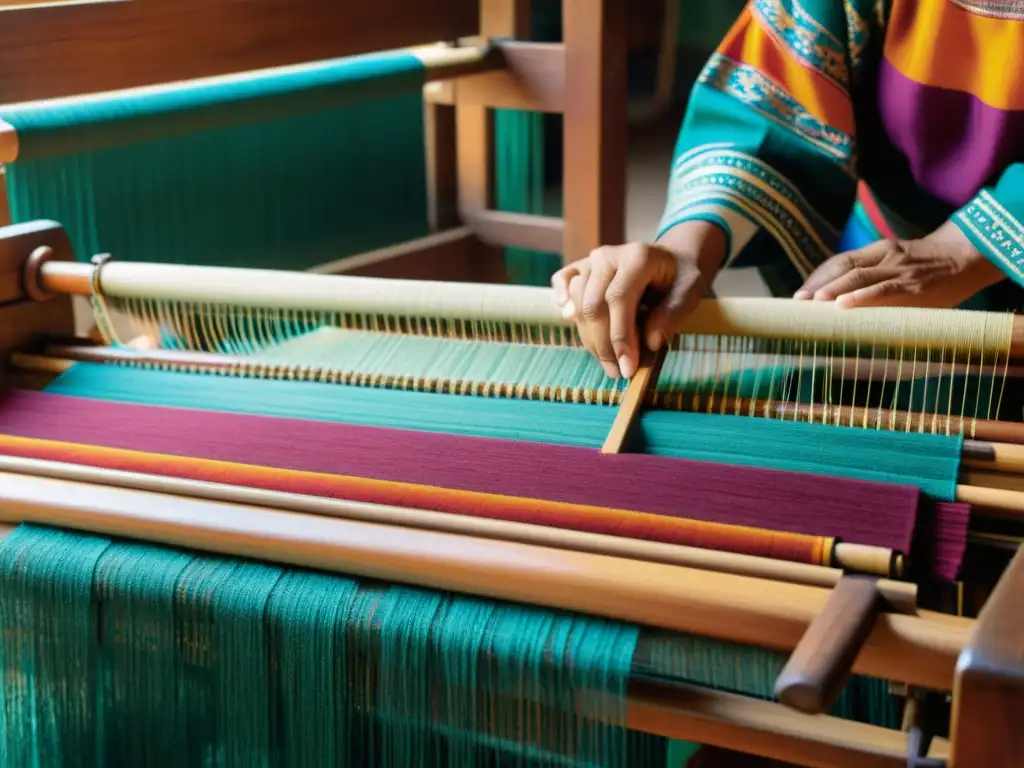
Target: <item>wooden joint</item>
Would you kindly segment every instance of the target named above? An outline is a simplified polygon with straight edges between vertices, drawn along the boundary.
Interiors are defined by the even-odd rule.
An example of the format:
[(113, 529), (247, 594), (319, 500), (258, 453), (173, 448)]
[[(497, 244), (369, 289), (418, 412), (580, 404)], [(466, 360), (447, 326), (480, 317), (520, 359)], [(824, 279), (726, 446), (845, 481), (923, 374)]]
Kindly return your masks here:
[(0, 305), (27, 299), (42, 301), (54, 296), (42, 283), (41, 276), (43, 264), (54, 261), (69, 261), (75, 259), (69, 237), (61, 225), (53, 221), (39, 220), (0, 228)]
[(500, 57), (503, 69), (467, 75), (455, 79), (432, 83), (425, 88), (424, 95), (429, 102), (441, 104), (520, 110), (558, 114), (563, 112), (565, 101), (565, 49), (561, 43), (536, 43), (505, 41), (495, 41), (495, 55)]
[(954, 703), (951, 730), (954, 740), (951, 768), (1008, 768), (1024, 765), (1024, 731), (1021, 727), (1021, 714), (1024, 710), (1024, 599), (1024, 549), (1019, 549), (980, 614), (971, 637), (959, 658), (954, 679)]

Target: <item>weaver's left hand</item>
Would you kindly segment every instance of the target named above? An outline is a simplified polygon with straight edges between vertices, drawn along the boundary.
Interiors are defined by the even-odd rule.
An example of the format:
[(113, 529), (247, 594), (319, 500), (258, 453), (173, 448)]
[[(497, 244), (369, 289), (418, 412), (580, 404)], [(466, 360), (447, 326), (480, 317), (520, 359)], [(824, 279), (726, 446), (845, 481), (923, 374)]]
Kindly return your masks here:
[(819, 266), (807, 279), (794, 298), (804, 300), (833, 301), (841, 308), (877, 306), (907, 306), (941, 308), (954, 308), (985, 288), (1006, 278), (994, 264), (977, 251), (955, 224), (949, 223), (922, 239), (901, 241), (883, 240), (861, 249), (836, 255)]

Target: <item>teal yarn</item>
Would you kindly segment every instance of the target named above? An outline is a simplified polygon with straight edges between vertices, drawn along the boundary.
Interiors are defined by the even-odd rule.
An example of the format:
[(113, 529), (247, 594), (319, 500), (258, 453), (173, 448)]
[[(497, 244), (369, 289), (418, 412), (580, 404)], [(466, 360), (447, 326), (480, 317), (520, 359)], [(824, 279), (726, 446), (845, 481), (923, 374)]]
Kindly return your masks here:
[(325, 63), (305, 73), (262, 77), (240, 84), (184, 89), (158, 96), (108, 99), (74, 109), (0, 109), (0, 116), (18, 128), (22, 156), (6, 168), (12, 220), (55, 219), (66, 227), (79, 258), (111, 252), (117, 260), (264, 268), (301, 269), (428, 234), (421, 63), (409, 54), (384, 54)]
[[(0, 543), (0, 755), (5, 765), (45, 768), (56, 765), (107, 766), (303, 766), (368, 765), (399, 768), (482, 765), (617, 767), (666, 765), (693, 750), (688, 745), (625, 730), (629, 679), (697, 683), (768, 700), (783, 654), (705, 639), (651, 631), (618, 622), (505, 603), (22, 525)], [(899, 710), (884, 681), (855, 677), (848, 684), (832, 713), (887, 727), (899, 725)]]
[[(437, 432), (600, 448), (614, 418), (615, 408), (597, 405), (518, 400), (381, 389), (327, 383), (235, 378), (84, 363), (78, 363), (48, 385), (47, 392), (131, 403), (205, 409)], [(665, 456), (875, 481), (914, 485), (937, 500), (954, 500), (963, 440), (956, 436), (839, 427), (739, 416), (652, 410), (642, 414), (639, 431), (645, 452)]]
[(665, 740), (625, 730), (627, 682), (640, 631), (635, 627), (591, 618), (156, 547), (21, 525), (0, 544), (0, 655), (3, 726), (0, 743), (3, 764), (31, 768), (73, 764), (85, 768), (128, 765), (311, 768), (344, 765), (404, 768), (482, 765), (620, 767), (665, 764)]
[(346, 105), (387, 99), (420, 91), (425, 82), (425, 65), (414, 55), (401, 52), (387, 52), (319, 62), (311, 65), (268, 69), (239, 78), (219, 78), (167, 87), (112, 92), (69, 105), (45, 101), (0, 107), (0, 118), (16, 129), (19, 160), (87, 153), (134, 143), (179, 137), (207, 130), (270, 121), (332, 110)]
[[(495, 204), (500, 211), (544, 215), (546, 211), (544, 114), (509, 110), (494, 110), (495, 148)], [(552, 274), (562, 266), (561, 256), (556, 253), (546, 253), (517, 248), (506, 248), (505, 262), (511, 283), (539, 286), (548, 285)]]

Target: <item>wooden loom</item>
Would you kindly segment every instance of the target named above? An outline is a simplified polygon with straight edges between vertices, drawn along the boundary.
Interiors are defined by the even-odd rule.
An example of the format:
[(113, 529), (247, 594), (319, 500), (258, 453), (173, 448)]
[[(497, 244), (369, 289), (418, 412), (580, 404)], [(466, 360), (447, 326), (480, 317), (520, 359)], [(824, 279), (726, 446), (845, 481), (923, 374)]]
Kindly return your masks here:
[[(905, 765), (915, 736), (798, 711), (819, 712), (849, 669), (955, 694), (956, 718), (951, 741), (934, 740), (930, 753), (959, 765), (1016, 766), (1024, 753), (1014, 728), (1023, 622), (1013, 599), (1024, 584), (1024, 569), (1019, 555), (977, 622), (918, 610), (913, 585), (876, 578), (890, 567), (888, 555), (854, 550), (833, 553), (846, 570), (873, 572), (871, 578), (845, 577), (840, 568), (811, 566), (598, 536), (567, 536), (552, 529), (464, 520), (408, 508), (389, 508), (64, 464), (3, 455), (0, 522), (35, 522), (301, 565), (585, 612), (795, 652), (778, 689), (791, 708), (697, 688), (638, 684), (630, 700), (630, 727), (816, 766)], [(347, 274), (488, 279), (493, 275), (482, 242), (561, 251), (572, 260), (597, 245), (621, 240), (622, 152), (615, 149), (625, 123), (618, 27), (624, 4), (610, 0), (566, 0), (566, 46), (500, 43), (506, 68), (447, 81), (432, 96), (430, 124), (436, 135), (458, 131), (459, 147), (436, 141), (433, 208), (440, 226), (450, 226), (454, 206), (443, 201), (455, 175), (464, 229), (340, 265)], [(99, 3), (4, 11), (0, 26), (0, 100), (7, 102), (128, 88), (474, 35), (525, 37), (521, 3), (481, 2), (479, 23), (474, 2), (380, 2), (353, 18), (349, 8), (309, 0), (283, 14), (270, 3), (246, 4)], [(215, 284), (210, 273), (154, 272), (143, 265), (64, 265), (71, 252), (59, 227), (32, 224), (4, 232), (0, 245), (0, 352), (8, 374), (23, 381), (48, 377), (81, 359), (269, 374), (274, 364), (199, 351), (136, 350), (93, 346), (73, 337), (68, 294), (91, 295), (93, 277), (107, 297), (139, 295), (139, 285), (170, 284), (163, 298), (195, 298), (198, 286)], [(495, 213), (488, 198), (487, 108), (533, 106), (566, 114), (566, 223)], [(966, 447), (980, 467), (1020, 473), (1019, 424), (947, 417), (936, 429), (965, 430), (978, 439)], [(606, 450), (620, 451), (647, 385), (658, 377), (648, 367), (626, 392), (608, 396), (621, 410)], [(297, 290), (254, 274), (242, 284), (262, 287), (270, 307), (289, 297), (299, 309), (341, 284), (314, 279)], [(965, 482), (961, 492), (1010, 516), (1020, 507), (1015, 492)], [(715, 402), (729, 412), (769, 408), (785, 416), (792, 403)], [(889, 419), (889, 414), (846, 409), (833, 420)], [(451, 299), (434, 301), (430, 315), (454, 311)], [(79, 38), (81, 30), (112, 29), (111, 37)], [(519, 562), (515, 579), (495, 563), (504, 559)], [(441, 260), (425, 275), (420, 266), (430, 253)], [(399, 311), (414, 314), (413, 303), (395, 294)], [(341, 290), (332, 304), (353, 310)], [(1018, 353), (1022, 334), (1018, 324), (1013, 345)], [(538, 77), (563, 67), (565, 76)], [(470, 65), (493, 68), (494, 58)], [(502, 318), (517, 320), (522, 306)], [(371, 301), (363, 310), (384, 311)], [(466, 62), (448, 61), (461, 72)]]
[[(358, 11), (317, 0), (289, 4), (286, 14), (271, 1), (239, 5), (228, 2), (169, 3), (160, 0), (142, 3), (107, 2), (35, 5), (0, 9), (0, 105), (57, 100), (55, 106), (122, 93), (128, 97), (156, 88), (196, 87), (204, 82), (231, 82), (242, 73), (413, 46), (428, 70), (425, 103), (430, 221), (437, 234), (323, 265), (317, 271), (390, 277), (491, 281), (505, 279), (499, 249), (515, 247), (563, 254), (568, 261), (583, 257), (596, 246), (624, 240), (626, 95), (626, 3), (621, 0), (565, 0), (562, 5), (565, 33), (564, 43), (530, 43), (529, 3), (522, 0), (457, 0), (428, 3), (388, 0)], [(562, 114), (566, 138), (564, 219), (498, 212), (493, 201), (493, 109), (513, 109)], [(4, 163), (14, 163), (18, 153), (17, 133), (0, 119), (0, 182)], [(0, 225), (11, 222), (0, 183)], [(455, 48), (427, 47), (442, 40)]]
[[(630, 697), (629, 724), (634, 729), (746, 751), (809, 766), (905, 765), (919, 733), (891, 731), (821, 716), (850, 670), (915, 686), (952, 693), (954, 717), (950, 741), (932, 740), (929, 755), (957, 766), (1015, 766), (1024, 756), (1013, 714), (1024, 699), (1019, 683), (1024, 619), (1015, 597), (1024, 586), (1024, 555), (1017, 554), (977, 621), (917, 609), (914, 585), (882, 579), (870, 552), (853, 552), (846, 566), (875, 572), (872, 576), (845, 576), (836, 568), (802, 567), (679, 547), (660, 548), (619, 541), (608, 556), (602, 537), (571, 537), (531, 527), (459, 520), (414, 509), (393, 509), (43, 461), (9, 456), (1, 463), (0, 522), (33, 522), (305, 566), (601, 615), (666, 629), (794, 652), (775, 689), (785, 706), (690, 687), (638, 684)], [(12, 359), (15, 376), (49, 376), (90, 351), (82, 341), (59, 341), (72, 335), (68, 296), (86, 292), (112, 303), (120, 296), (189, 302), (239, 303), (251, 307), (327, 309), (395, 314), (523, 320), (558, 317), (545, 290), (432, 284), (426, 293), (410, 283), (295, 274), (286, 280), (264, 273), (117, 263), (75, 264), (60, 227), (46, 222), (5, 229), (0, 240), (0, 263), (7, 299), (0, 312), (4, 359)], [(201, 352), (179, 361), (171, 351), (91, 348), (95, 360), (152, 363), (191, 370), (217, 356)], [(605, 450), (617, 450), (655, 375), (639, 374), (619, 401), (619, 415)], [(744, 303), (706, 303), (691, 322), (721, 329), (723, 314), (735, 330), (752, 326), (743, 319)], [(1020, 448), (974, 442), (974, 459), (1020, 474)], [(1024, 334), (1019, 320), (1002, 318), (1008, 360), (1024, 353)], [(902, 328), (903, 341), (937, 342), (931, 314)], [(999, 494), (1005, 512), (1020, 511), (1018, 493)], [(764, 314), (764, 305), (757, 305), (756, 324), (783, 331)], [(959, 426), (976, 434), (985, 422), (960, 421)], [(517, 562), (514, 580), (501, 563)]]

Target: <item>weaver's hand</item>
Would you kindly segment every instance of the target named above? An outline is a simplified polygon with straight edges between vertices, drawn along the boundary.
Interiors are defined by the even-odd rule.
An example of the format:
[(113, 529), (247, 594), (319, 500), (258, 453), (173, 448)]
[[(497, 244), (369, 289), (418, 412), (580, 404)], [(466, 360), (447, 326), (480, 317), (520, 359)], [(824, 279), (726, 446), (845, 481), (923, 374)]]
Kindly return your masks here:
[(985, 288), (1004, 279), (1004, 274), (978, 251), (954, 224), (948, 223), (923, 239), (903, 241), (882, 240), (861, 249), (837, 255), (826, 261), (811, 274), (793, 298), (805, 300), (833, 301), (841, 308), (876, 306), (908, 306), (942, 308), (956, 307)]
[(631, 377), (637, 369), (639, 354), (638, 310), (642, 295), (649, 287), (664, 297), (647, 318), (643, 332), (645, 344), (655, 351), (665, 342), (667, 332), (674, 320), (692, 309), (706, 287), (697, 257), (687, 257), (661, 246), (635, 243), (596, 249), (585, 259), (569, 264), (553, 276), (552, 281), (558, 303), (565, 317), (575, 319), (584, 345), (599, 361), (609, 377)]

